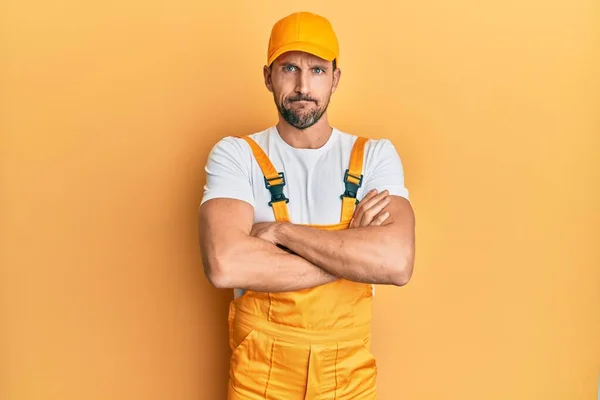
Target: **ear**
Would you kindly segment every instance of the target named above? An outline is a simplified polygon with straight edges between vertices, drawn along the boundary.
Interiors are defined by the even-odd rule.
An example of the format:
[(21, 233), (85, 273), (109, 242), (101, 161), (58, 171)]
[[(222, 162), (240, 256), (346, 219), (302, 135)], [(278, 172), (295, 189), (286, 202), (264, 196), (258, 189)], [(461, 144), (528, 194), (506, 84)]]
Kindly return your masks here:
[(338, 85), (341, 78), (341, 70), (340, 68), (336, 68), (333, 73), (333, 82), (332, 89), (331, 93), (333, 94), (336, 90)]
[(263, 69), (264, 79), (266, 88), (270, 91), (268, 92), (273, 92), (272, 77), (272, 69), (269, 67), (265, 65)]

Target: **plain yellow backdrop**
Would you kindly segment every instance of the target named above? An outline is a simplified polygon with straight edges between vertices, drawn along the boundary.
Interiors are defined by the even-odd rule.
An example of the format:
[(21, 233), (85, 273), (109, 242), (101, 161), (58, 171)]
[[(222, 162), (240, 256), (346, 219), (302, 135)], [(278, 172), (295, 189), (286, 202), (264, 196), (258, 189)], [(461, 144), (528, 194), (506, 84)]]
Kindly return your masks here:
[(375, 138), (391, 138), (401, 155), (417, 219), (417, 259), (413, 280), (404, 288), (378, 287), (374, 304), (373, 351), (378, 358), (380, 399), (582, 400), (595, 398), (600, 370), (600, 79), (600, 14), (597, 0), (443, 1), (223, 1), (157, 0), (83, 1), (5, 0), (0, 7), (1, 72), (0, 225), (0, 398), (8, 400), (224, 399), (228, 360), (226, 311), (232, 292), (214, 290), (204, 279), (197, 242), (196, 216), (204, 182), (204, 166), (209, 149), (223, 136), (254, 133), (276, 122), (275, 106), (261, 79), (270, 28), (277, 19), (297, 10), (315, 11), (330, 19), (340, 37), (342, 80), (330, 108), (331, 123), (345, 131)]

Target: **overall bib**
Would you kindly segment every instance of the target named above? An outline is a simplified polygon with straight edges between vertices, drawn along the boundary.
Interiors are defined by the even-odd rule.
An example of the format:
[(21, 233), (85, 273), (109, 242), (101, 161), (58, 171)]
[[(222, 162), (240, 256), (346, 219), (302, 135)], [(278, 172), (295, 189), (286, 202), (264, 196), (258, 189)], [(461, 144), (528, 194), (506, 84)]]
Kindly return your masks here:
[[(372, 285), (340, 279), (333, 282), (313, 288), (289, 292), (272, 293), (248, 291), (231, 302), (229, 312), (229, 329), (231, 354), (228, 400), (351, 400), (376, 400), (376, 384), (377, 370), (375, 358), (370, 352), (370, 331), (372, 298), (373, 294)], [(333, 225), (308, 225), (318, 229), (335, 230), (347, 229), (354, 212), (357, 191), (362, 182), (362, 178), (365, 138), (358, 138), (353, 147), (349, 165), (344, 178), (346, 189), (342, 197), (341, 223)], [(285, 178), (284, 173), (278, 173), (262, 149), (250, 137), (242, 137), (248, 142), (265, 178), (266, 187), (271, 192), (272, 200), (269, 204), (273, 209), (276, 221), (289, 222), (287, 199), (283, 193)]]

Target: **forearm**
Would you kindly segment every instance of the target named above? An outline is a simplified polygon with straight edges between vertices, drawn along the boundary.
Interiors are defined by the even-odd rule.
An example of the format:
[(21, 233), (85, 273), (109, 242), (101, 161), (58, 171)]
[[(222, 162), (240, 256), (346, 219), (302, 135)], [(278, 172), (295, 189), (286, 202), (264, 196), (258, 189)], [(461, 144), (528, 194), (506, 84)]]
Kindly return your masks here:
[(339, 278), (297, 255), (291, 254), (262, 239), (247, 236), (235, 241), (236, 244), (225, 250), (219, 252), (212, 257), (207, 257), (207, 262), (211, 263), (214, 279), (211, 279), (215, 285), (222, 288), (239, 288), (247, 290), (275, 292), (294, 291), (319, 286), (333, 281)]
[(277, 230), (277, 242), (319, 267), (335, 276), (357, 282), (402, 285), (407, 281), (406, 273), (409, 266), (409, 244), (403, 244), (401, 238), (394, 229), (393, 225), (333, 231), (322, 230), (304, 226), (289, 224), (281, 224)]

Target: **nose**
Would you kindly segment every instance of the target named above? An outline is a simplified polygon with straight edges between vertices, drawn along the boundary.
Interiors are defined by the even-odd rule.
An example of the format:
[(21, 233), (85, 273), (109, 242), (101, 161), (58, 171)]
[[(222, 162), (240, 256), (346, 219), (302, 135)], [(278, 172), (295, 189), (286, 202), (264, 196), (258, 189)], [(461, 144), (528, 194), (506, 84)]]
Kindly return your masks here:
[(297, 79), (296, 86), (295, 90), (297, 94), (304, 96), (308, 96), (310, 93), (310, 86), (309, 71), (304, 70), (300, 72), (302, 73), (297, 74)]

